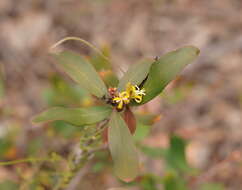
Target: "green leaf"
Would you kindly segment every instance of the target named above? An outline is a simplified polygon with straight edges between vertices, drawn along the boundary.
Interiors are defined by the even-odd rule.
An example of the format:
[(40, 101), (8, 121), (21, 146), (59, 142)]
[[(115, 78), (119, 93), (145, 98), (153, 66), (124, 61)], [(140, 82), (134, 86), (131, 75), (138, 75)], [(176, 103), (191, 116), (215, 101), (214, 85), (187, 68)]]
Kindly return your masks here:
[(175, 136), (171, 136), (170, 141), (170, 146), (165, 155), (166, 160), (168, 167), (169, 167), (176, 170), (184, 172), (188, 172), (192, 171), (192, 168), (188, 165), (185, 154), (186, 143), (183, 139), (179, 137), (174, 135)]
[(160, 159), (164, 157), (166, 153), (166, 150), (162, 148), (158, 147), (150, 147), (142, 145), (140, 145), (140, 148), (143, 153), (152, 158), (158, 158)]
[(147, 76), (149, 72), (151, 64), (154, 62), (150, 61), (146, 61), (148, 60), (141, 62), (137, 64), (132, 65), (120, 80), (120, 82), (118, 86), (118, 90), (121, 91), (122, 91), (126, 88), (126, 84), (129, 82), (133, 85), (139, 85)]
[(164, 190), (188, 190), (188, 189), (185, 182), (182, 178), (178, 176), (174, 173), (167, 173), (164, 178), (163, 180)]
[(160, 178), (151, 174), (146, 174), (145, 176), (144, 174), (139, 182), (140, 187), (142, 187), (142, 190), (158, 190), (157, 185), (157, 179)]
[[(143, 101), (140, 103), (143, 104), (151, 100), (162, 92), (162, 90), (166, 87), (168, 83), (176, 77), (178, 73), (180, 73), (184, 67), (192, 62), (197, 57), (199, 53), (199, 49), (195, 47), (191, 46), (187, 46), (168, 53), (163, 56), (158, 60), (152, 64), (148, 77), (147, 81), (145, 82), (144, 87), (146, 94), (143, 98)], [(139, 104), (134, 104), (137, 105), (141, 105)]]
[(9, 180), (6, 180), (0, 183), (0, 190), (18, 190), (19, 189), (19, 185), (14, 182)]
[(59, 106), (72, 105), (79, 104), (77, 105), (87, 104), (87, 102), (92, 102), (92, 98), (89, 92), (83, 88), (82, 88), (77, 84), (73, 84), (68, 81), (68, 82), (55, 73), (56, 74), (51, 75), (49, 82), (50, 85), (48, 89), (47, 87), (43, 93), (43, 96), (48, 105), (53, 106)]
[(153, 158), (157, 158), (159, 159), (164, 158), (166, 162), (167, 166), (168, 169), (174, 172), (189, 172), (189, 174), (194, 174), (190, 172), (196, 172), (195, 169), (191, 168), (188, 164), (185, 154), (186, 142), (181, 138), (177, 136), (171, 136), (170, 141), (170, 145), (168, 149), (160, 148), (162, 147), (149, 147), (144, 145), (140, 145), (140, 148), (143, 153)]
[(105, 167), (105, 163), (104, 162), (100, 162), (100, 161), (96, 163), (92, 166), (92, 171), (95, 173), (101, 172)]
[(224, 186), (222, 184), (212, 183), (206, 183), (208, 184), (203, 184), (200, 188), (200, 190), (225, 190)]
[[(99, 53), (94, 52), (90, 58), (90, 63), (94, 66), (97, 71), (108, 70), (112, 68), (111, 62), (108, 60), (110, 57), (110, 50), (108, 46), (103, 46), (101, 49), (102, 55)], [(105, 57), (102, 56), (104, 55)]]
[(4, 158), (7, 151), (12, 147), (12, 143), (11, 140), (4, 138), (0, 138), (0, 159), (3, 159)]
[(112, 108), (107, 106), (95, 106), (97, 107), (79, 108), (72, 108), (54, 107), (47, 110), (43, 112), (36, 116), (33, 120), (34, 123), (45, 122), (60, 120), (65, 121), (74, 125), (80, 126), (83, 125), (88, 125), (96, 123), (103, 120), (107, 118), (111, 113)]
[(146, 138), (149, 134), (151, 129), (151, 126), (142, 124), (143, 123), (138, 123), (137, 127), (134, 134), (134, 140), (137, 141), (141, 141)]
[(117, 176), (122, 180), (128, 182), (134, 179), (138, 175), (139, 165), (138, 156), (137, 154), (135, 145), (131, 134), (125, 122), (120, 115), (120, 114), (115, 111), (113, 111), (110, 121), (109, 126), (108, 136), (109, 138), (109, 147), (114, 163), (114, 170)]
[(100, 98), (107, 94), (107, 89), (104, 83), (101, 79), (93, 66), (86, 60), (78, 54), (71, 52), (64, 51), (57, 54), (54, 54), (61, 66), (64, 71), (75, 81), (82, 87), (89, 91), (92, 94)]
[(36, 137), (30, 140), (26, 147), (26, 153), (29, 154), (27, 155), (31, 157), (39, 155), (39, 153), (38, 155), (39, 151), (43, 146), (44, 141), (43, 137), (39, 136), (37, 137)]
[(109, 87), (117, 87), (117, 86), (119, 82), (118, 78), (117, 77), (112, 70), (108, 70), (104, 71), (101, 71), (100, 73), (101, 77), (105, 84)]
[(77, 135), (81, 132), (80, 128), (78, 128), (75, 126), (71, 124), (64, 121), (61, 121), (57, 120), (59, 121), (54, 121), (51, 126), (52, 126), (52, 128), (55, 132), (56, 133), (61, 136), (68, 139), (68, 138), (72, 138), (76, 135)]

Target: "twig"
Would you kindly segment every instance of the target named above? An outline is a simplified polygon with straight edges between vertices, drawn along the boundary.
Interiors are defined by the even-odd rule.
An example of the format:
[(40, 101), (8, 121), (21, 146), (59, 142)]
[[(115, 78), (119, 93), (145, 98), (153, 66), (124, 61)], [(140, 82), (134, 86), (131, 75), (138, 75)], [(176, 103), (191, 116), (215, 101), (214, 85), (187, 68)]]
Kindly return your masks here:
[(109, 58), (104, 55), (99, 49), (92, 44), (85, 40), (81, 38), (75, 37), (67, 37), (63, 39), (54, 44), (50, 49), (51, 50), (55, 48), (61, 44), (67, 41), (74, 40), (74, 41), (78, 41), (86, 45), (91, 48), (95, 51), (106, 60), (110, 62)]
[(81, 180), (85, 175), (89, 170), (90, 172), (91, 164), (91, 159), (94, 158), (89, 156), (96, 152), (101, 150), (105, 150), (107, 147), (107, 145), (104, 145), (104, 146), (94, 149), (93, 148), (90, 152), (89, 150), (88, 154), (85, 156), (89, 158), (88, 161), (87, 161), (80, 166), (79, 165), (79, 169), (76, 174), (71, 180), (65, 190), (76, 190), (77, 187)]
[[(72, 156), (71, 155), (70, 161), (73, 165), (74, 166), (70, 167), (69, 171), (71, 174), (71, 176), (66, 179), (64, 176), (60, 179), (53, 189), (53, 190), (57, 190), (62, 189), (64, 185), (68, 184), (67, 190), (71, 185), (71, 189), (75, 189), (75, 188), (79, 183), (76, 182), (81, 180), (81, 179), (84, 175), (90, 168), (89, 166), (87, 168), (86, 165), (91, 165), (90, 164), (90, 160), (93, 158), (92, 154), (98, 151), (103, 150), (107, 148), (107, 145), (103, 145), (103, 146), (89, 150), (85, 150), (81, 151), (81, 154), (74, 155), (76, 154), (74, 152)], [(96, 133), (94, 134), (97, 135), (104, 129), (106, 124), (107, 124), (108, 120), (103, 120), (105, 121), (100, 122), (97, 127), (98, 128)], [(85, 143), (88, 145), (91, 143), (92, 143), (93, 139), (91, 139)]]
[(90, 162), (86, 164), (77, 172), (77, 173), (75, 177), (74, 176), (65, 190), (76, 190), (78, 185), (83, 177), (84, 177), (87, 172), (90, 171), (91, 167), (91, 162)]
[[(67, 41), (71, 41), (70, 40), (74, 41), (78, 41), (84, 44), (92, 49), (108, 62), (111, 63), (110, 59), (105, 55), (104, 55), (102, 51), (100, 50), (95, 46), (89, 42), (81, 38), (75, 37), (65, 37), (65, 38), (57, 42), (52, 46), (50, 47), (49, 51), (52, 52), (54, 48), (55, 49), (58, 46)], [(118, 65), (117, 66), (122, 73), (125, 73), (123, 69)]]
[(36, 158), (27, 158), (25, 159), (16, 160), (10, 161), (0, 162), (0, 166), (4, 166), (18, 164), (28, 162), (32, 162), (30, 163), (37, 162), (47, 161), (50, 159), (44, 158), (38, 158), (40, 159)]

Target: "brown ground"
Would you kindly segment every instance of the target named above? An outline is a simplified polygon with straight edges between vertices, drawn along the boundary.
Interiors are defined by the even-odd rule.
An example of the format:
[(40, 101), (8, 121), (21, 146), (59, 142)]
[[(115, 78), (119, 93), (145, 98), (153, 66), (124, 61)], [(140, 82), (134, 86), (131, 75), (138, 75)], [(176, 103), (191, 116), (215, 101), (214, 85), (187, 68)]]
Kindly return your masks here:
[[(151, 111), (162, 113), (163, 117), (153, 130), (153, 135), (146, 140), (149, 145), (165, 145), (167, 134), (171, 132), (177, 133), (189, 140), (190, 144), (187, 152), (190, 163), (199, 168), (203, 169), (203, 174), (195, 181), (200, 184), (204, 181), (216, 181), (223, 182), (229, 190), (237, 190), (242, 189), (242, 170), (241, 166), (242, 154), (242, 117), (241, 113), (242, 99), (242, 0), (131, 0), (127, 1), (107, 0), (45, 0), (0, 0), (0, 65), (3, 65), (6, 88), (6, 97), (0, 104), (2, 108), (6, 107), (12, 110), (11, 117), (0, 118), (0, 127), (4, 127), (6, 122), (10, 120), (21, 122), (24, 127), (25, 135), (32, 127), (29, 122), (29, 118), (45, 106), (41, 99), (40, 91), (48, 84), (48, 74), (56, 70), (48, 56), (48, 49), (53, 43), (66, 36), (77, 36), (85, 39), (99, 46), (107, 43), (112, 48), (112, 59), (114, 64), (125, 68), (129, 65), (144, 57), (152, 57), (188, 44), (195, 45), (201, 49), (201, 54), (197, 62), (186, 69), (181, 78), (167, 89), (166, 93), (172, 93), (173, 86), (192, 84), (192, 88), (187, 91), (181, 101), (173, 105), (166, 100), (155, 99), (145, 108)], [(75, 43), (66, 43), (65, 47), (87, 54), (90, 51)], [(26, 141), (25, 136), (18, 141), (24, 145)]]

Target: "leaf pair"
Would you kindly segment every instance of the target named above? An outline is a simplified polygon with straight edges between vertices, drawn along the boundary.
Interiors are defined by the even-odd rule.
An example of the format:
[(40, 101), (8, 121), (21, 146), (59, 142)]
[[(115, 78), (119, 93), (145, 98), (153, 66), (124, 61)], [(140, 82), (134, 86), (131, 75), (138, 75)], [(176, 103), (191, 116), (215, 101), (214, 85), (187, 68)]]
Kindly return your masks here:
[[(151, 100), (155, 97), (162, 92), (162, 91), (170, 81), (174, 79), (177, 75), (184, 67), (192, 62), (198, 55), (200, 51), (195, 47), (191, 46), (187, 46), (171, 52), (166, 54), (156, 61), (154, 63), (150, 61), (144, 61), (140, 63), (132, 65), (128, 71), (124, 75), (120, 80), (118, 87), (119, 92), (125, 89), (127, 83), (129, 82), (134, 85), (138, 85), (142, 83), (146, 77), (148, 77), (144, 84), (144, 88), (146, 91), (146, 95), (145, 95), (141, 104), (143, 104)], [(88, 90), (92, 94), (100, 98), (107, 94), (107, 89), (104, 83), (96, 71), (94, 67), (83, 58), (75, 53), (65, 51), (54, 55), (65, 72), (75, 81), (82, 87)]]
[[(79, 55), (72, 52), (64, 51), (56, 54), (53, 54), (57, 60), (61, 68), (75, 81), (83, 88), (90, 92), (93, 95), (100, 98), (107, 94), (107, 89), (103, 81), (98, 74), (93, 66), (85, 59)], [(107, 106), (96, 106), (88, 108), (69, 108), (55, 107), (45, 111), (38, 115), (32, 121), (36, 123), (42, 122), (46, 122), (58, 120), (66, 121), (67, 122), (78, 126), (94, 124), (107, 118), (111, 113), (111, 107)]]

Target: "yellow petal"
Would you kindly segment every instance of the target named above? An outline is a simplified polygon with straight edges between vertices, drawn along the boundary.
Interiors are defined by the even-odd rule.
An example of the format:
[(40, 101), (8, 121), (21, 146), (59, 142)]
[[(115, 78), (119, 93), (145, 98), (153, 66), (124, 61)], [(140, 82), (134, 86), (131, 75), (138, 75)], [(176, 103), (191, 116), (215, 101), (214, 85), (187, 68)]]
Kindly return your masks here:
[(142, 95), (136, 95), (135, 98), (134, 98), (137, 103), (140, 103), (142, 100)]
[(129, 99), (130, 96), (129, 95), (126, 91), (122, 92), (121, 91), (120, 98), (123, 99)]
[(130, 83), (127, 83), (126, 87), (126, 91), (131, 98), (134, 94), (135, 92), (135, 87), (129, 82)]
[(121, 110), (123, 107), (123, 101), (120, 101), (117, 107), (117, 108)]
[(121, 100), (121, 98), (120, 97), (117, 97), (113, 98), (113, 101), (118, 102), (122, 101)]

